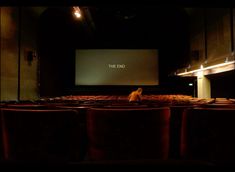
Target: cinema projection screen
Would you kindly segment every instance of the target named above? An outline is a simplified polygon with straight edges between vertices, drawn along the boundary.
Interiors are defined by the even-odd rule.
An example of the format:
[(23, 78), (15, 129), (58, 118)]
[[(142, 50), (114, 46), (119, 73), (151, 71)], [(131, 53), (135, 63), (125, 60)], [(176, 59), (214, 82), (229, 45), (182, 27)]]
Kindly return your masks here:
[(135, 85), (146, 86), (150, 86), (159, 85), (158, 51), (155, 49), (77, 49), (76, 51), (75, 68), (75, 86), (83, 85), (95, 86), (106, 85), (119, 85), (128, 86)]

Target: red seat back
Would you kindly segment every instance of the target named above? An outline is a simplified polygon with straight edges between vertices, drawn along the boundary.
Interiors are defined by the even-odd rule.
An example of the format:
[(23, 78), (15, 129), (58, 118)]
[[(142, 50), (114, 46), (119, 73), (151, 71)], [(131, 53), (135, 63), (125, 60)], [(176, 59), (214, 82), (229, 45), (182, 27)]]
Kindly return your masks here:
[(188, 109), (183, 116), (182, 136), (181, 153), (182, 157), (189, 159), (207, 160), (214, 161), (226, 161), (235, 160), (235, 115), (235, 109), (221, 108), (197, 108), (193, 109)]
[(126, 108), (128, 109), (122, 108), (115, 109), (109, 108), (94, 108), (89, 110), (88, 109), (87, 120), (87, 127), (89, 143), (88, 154), (89, 152), (89, 159), (94, 160), (135, 159), (166, 159), (168, 155), (169, 143), (169, 126), (170, 112), (169, 108)]
[(79, 140), (80, 132), (78, 127), (79, 117), (77, 111), (69, 110), (43, 110), (21, 109), (6, 109), (2, 109), (2, 117), (4, 152), (4, 156), (6, 160), (50, 160), (54, 161), (61, 160), (66, 161), (75, 158), (79, 155)]

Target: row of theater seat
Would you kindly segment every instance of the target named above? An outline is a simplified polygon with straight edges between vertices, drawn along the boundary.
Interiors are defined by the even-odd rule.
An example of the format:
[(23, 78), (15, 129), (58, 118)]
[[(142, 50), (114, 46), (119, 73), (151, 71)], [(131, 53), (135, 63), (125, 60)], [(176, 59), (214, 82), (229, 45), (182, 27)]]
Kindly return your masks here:
[(235, 109), (232, 105), (222, 108), (215, 108), (188, 106), (182, 106), (160, 107), (157, 106), (151, 107), (145, 105), (131, 104), (122, 104), (108, 105), (104, 107), (99, 107), (71, 105), (62, 104), (40, 105), (31, 104), (9, 105), (1, 108), (1, 119), (0, 124), (2, 136), (0, 145), (3, 160), (7, 160), (20, 161), (24, 160), (31, 161), (67, 161), (71, 162), (92, 161), (120, 160), (158, 159), (163, 160), (176, 159), (189, 160), (222, 161), (235, 161), (235, 150), (234, 146), (235, 138)]

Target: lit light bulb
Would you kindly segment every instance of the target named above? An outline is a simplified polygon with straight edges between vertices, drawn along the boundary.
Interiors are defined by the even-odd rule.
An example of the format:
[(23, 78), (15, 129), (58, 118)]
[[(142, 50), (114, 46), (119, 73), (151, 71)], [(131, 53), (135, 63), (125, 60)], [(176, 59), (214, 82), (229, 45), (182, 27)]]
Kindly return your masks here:
[(189, 86), (193, 86), (193, 83), (189, 83)]
[(74, 13), (77, 18), (80, 18), (81, 16), (81, 14), (77, 11), (74, 12)]
[(227, 56), (225, 59), (225, 63), (227, 63), (229, 61)]
[(78, 7), (73, 7), (74, 11), (74, 14), (76, 18), (81, 18), (82, 17), (80, 8)]

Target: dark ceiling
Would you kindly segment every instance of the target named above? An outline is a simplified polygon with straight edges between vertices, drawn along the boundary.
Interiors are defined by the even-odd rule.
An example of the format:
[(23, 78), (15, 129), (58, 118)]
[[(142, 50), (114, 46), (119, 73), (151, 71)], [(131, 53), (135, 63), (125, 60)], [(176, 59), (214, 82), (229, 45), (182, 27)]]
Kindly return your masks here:
[(188, 57), (187, 54), (189, 44), (188, 41), (189, 36), (188, 23), (188, 14), (184, 8), (176, 7), (172, 7), (164, 8), (156, 6), (90, 6), (86, 7), (80, 7), (84, 15), (83, 20), (77, 20), (73, 15), (73, 7), (48, 7), (40, 16), (40, 30), (39, 40), (41, 52), (47, 52), (51, 51), (55, 52), (60, 50), (57, 56), (62, 56), (61, 54), (62, 49), (92, 48), (150, 48), (158, 49), (163, 72), (168, 73), (177, 69), (186, 62)]
[[(83, 45), (88, 44), (91, 46), (94, 44), (101, 46), (113, 46), (148, 47), (158, 47), (167, 44), (173, 46), (175, 41), (180, 42), (184, 38), (187, 31), (187, 14), (185, 9), (172, 7), (164, 8), (153, 6), (103, 6), (81, 7), (84, 17), (80, 21), (75, 19), (72, 13), (73, 11), (72, 7), (48, 8), (43, 14), (44, 18), (44, 22), (53, 23), (58, 20), (57, 24), (58, 28), (57, 29), (67, 28), (69, 32), (67, 34), (71, 36), (71, 40), (75, 39), (73, 42), (78, 42), (75, 40), (78, 38), (83, 40)], [(53, 22), (49, 21), (53, 19)]]

